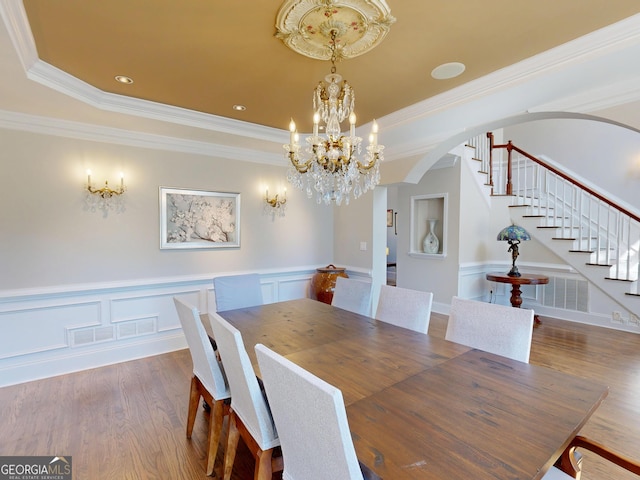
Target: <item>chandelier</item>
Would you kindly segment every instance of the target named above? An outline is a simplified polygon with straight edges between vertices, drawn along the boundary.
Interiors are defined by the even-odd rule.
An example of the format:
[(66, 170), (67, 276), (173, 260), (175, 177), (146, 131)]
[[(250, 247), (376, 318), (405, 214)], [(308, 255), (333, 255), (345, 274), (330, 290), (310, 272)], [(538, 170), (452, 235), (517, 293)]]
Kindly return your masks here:
[[(314, 91), (313, 100), (313, 134), (306, 138), (306, 147), (301, 147), (293, 118), (290, 124), (290, 143), (284, 146), (291, 164), (287, 177), (290, 183), (301, 190), (305, 190), (310, 199), (315, 189), (317, 203), (341, 205), (343, 201), (349, 205), (350, 193), (356, 199), (380, 183), (379, 164), (383, 159), (383, 146), (377, 143), (378, 127), (374, 119), (365, 155), (360, 159), (362, 138), (355, 135), (356, 116), (354, 111), (355, 97), (352, 87), (336, 72), (335, 59), (336, 32), (332, 31), (331, 36), (332, 62), (331, 73), (325, 77), (325, 82), (320, 82)], [(348, 118), (349, 124), (349, 135), (341, 133), (341, 123)], [(320, 135), (319, 130), (320, 122), (325, 124), (325, 135)]]
[[(298, 52), (310, 57), (331, 60), (331, 71), (313, 92), (313, 132), (301, 144), (294, 120), (289, 124), (290, 142), (283, 146), (291, 164), (286, 178), (294, 186), (306, 192), (309, 199), (315, 195), (318, 204), (349, 204), (351, 195), (355, 200), (380, 183), (379, 165), (383, 158), (384, 146), (378, 143), (378, 124), (373, 120), (368, 146), (364, 147), (362, 138), (356, 135), (355, 95), (353, 89), (336, 71), (336, 61), (340, 58), (348, 58), (362, 54), (379, 43), (395, 20), (383, 0), (355, 0), (336, 2), (329, 0), (313, 0), (309, 1), (289, 0), (283, 6), (278, 17), (278, 35), (285, 44)], [(343, 132), (341, 124), (348, 120), (348, 126)]]

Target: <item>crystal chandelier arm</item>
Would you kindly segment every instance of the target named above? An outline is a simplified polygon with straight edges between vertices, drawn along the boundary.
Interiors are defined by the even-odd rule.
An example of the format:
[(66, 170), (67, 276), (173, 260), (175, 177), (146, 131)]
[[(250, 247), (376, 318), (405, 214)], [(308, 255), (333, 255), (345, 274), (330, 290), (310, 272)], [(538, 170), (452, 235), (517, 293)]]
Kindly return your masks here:
[(294, 151), (289, 151), (289, 158), (292, 164), (299, 173), (307, 173), (310, 169), (313, 161), (314, 160), (310, 159), (303, 163), (299, 162), (296, 155)]
[(370, 170), (376, 166), (378, 162), (378, 155), (379, 154), (375, 153), (371, 161), (365, 165), (359, 161), (356, 162), (357, 167), (359, 172), (364, 173)]

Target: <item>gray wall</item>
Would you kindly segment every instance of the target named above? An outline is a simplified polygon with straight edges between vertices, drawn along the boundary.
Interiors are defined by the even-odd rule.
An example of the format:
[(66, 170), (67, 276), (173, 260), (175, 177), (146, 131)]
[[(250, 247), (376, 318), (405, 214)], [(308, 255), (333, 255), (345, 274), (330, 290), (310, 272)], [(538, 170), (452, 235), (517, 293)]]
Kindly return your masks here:
[[(0, 178), (0, 262), (1, 266), (0, 291), (99, 282), (117, 282), (185, 275), (211, 275), (216, 272), (242, 271), (320, 265), (333, 260), (333, 213), (330, 207), (318, 206), (301, 192), (289, 188), (286, 217), (273, 219), (263, 214), (263, 185), (268, 184), (272, 192), (285, 184), (286, 168), (233, 161), (206, 156), (147, 149), (10, 130), (0, 130), (2, 174)], [(241, 192), (241, 248), (227, 250), (159, 250), (159, 186), (234, 192)], [(107, 179), (111, 185), (117, 182), (119, 172), (124, 170), (128, 190), (125, 195), (126, 211), (118, 214), (111, 212), (105, 218), (101, 212), (86, 211), (84, 203), (87, 168), (92, 169), (92, 180), (100, 187)]]

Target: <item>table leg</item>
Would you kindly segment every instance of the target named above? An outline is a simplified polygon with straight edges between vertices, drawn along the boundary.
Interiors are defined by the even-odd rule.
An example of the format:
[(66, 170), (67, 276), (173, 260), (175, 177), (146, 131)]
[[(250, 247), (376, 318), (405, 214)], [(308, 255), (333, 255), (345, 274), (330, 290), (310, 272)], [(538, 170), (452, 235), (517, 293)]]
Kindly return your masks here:
[(520, 308), (522, 303), (521, 292), (520, 286), (517, 284), (513, 284), (511, 293), (510, 302), (513, 308)]
[[(523, 302), (521, 296), (521, 290), (519, 285), (513, 283), (511, 293), (510, 302), (513, 308), (520, 308)], [(541, 324), (541, 320), (540, 320), (538, 315), (534, 313), (534, 327), (535, 327)]]

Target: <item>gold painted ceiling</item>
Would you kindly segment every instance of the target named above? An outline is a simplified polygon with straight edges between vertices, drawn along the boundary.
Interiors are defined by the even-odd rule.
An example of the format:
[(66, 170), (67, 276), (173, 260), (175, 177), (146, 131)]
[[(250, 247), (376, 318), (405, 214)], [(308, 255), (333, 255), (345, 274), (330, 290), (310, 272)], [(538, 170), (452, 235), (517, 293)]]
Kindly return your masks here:
[[(306, 57), (291, 50), (276, 36), (276, 17), (282, 1), (129, 0), (88, 1), (84, 0), (23, 0), (40, 59), (104, 91), (133, 97), (286, 130), (292, 116), (303, 130), (311, 125), (313, 88), (329, 72), (330, 62)], [(336, 70), (354, 87), (359, 125), (384, 116), (640, 12), (639, 0), (489, 0), (481, 2), (473, 0), (387, 0), (395, 21), (381, 44), (365, 54), (339, 62)], [(467, 68), (461, 76), (448, 80), (435, 80), (429, 75), (435, 67), (446, 62), (463, 62)], [(117, 75), (127, 75), (135, 81), (130, 85), (119, 84), (113, 79)], [(234, 103), (246, 106), (246, 111), (233, 111)]]

